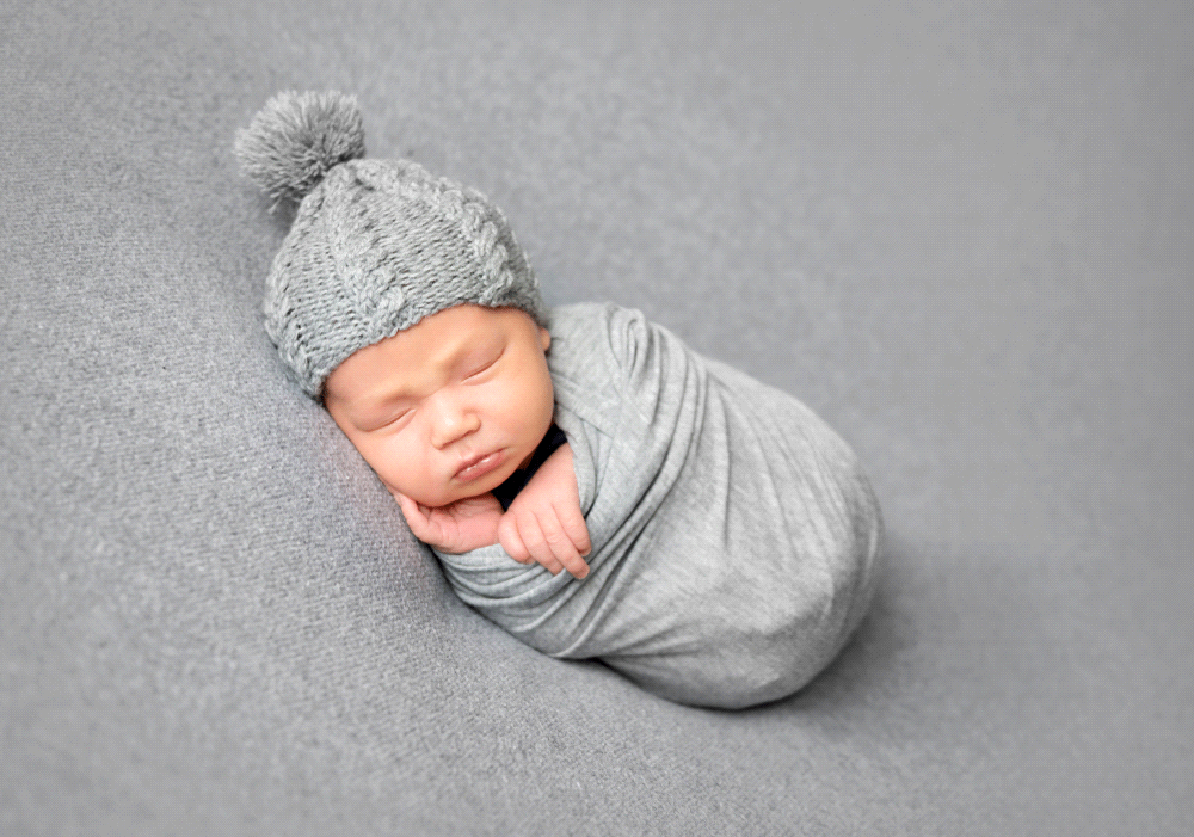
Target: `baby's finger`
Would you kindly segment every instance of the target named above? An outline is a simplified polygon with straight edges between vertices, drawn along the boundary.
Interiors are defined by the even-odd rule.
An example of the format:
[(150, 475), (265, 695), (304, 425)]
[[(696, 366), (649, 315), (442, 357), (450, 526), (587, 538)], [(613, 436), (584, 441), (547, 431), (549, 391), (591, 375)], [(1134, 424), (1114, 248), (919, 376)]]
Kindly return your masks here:
[(575, 552), (572, 552), (565, 561), (562, 562), (565, 569), (573, 576), (578, 579), (584, 579), (588, 575), (590, 568), (582, 556)]
[(558, 575), (563, 569), (562, 565), (552, 554), (548, 553), (537, 562), (546, 570), (553, 575)]
[(560, 558), (561, 565), (574, 577), (578, 579), (583, 579), (589, 574), (589, 567), (585, 560), (575, 550), (571, 550), (568, 554)]
[(578, 506), (565, 503), (556, 509), (563, 530), (580, 555), (585, 557), (591, 553), (591, 543), (585, 520)]
[(500, 519), (498, 526), (498, 534), (499, 542), (503, 548), (512, 559), (523, 564), (530, 564), (534, 561), (519, 532), (514, 516), (507, 514)]
[(562, 569), (567, 569), (575, 578), (583, 578), (588, 572), (588, 566), (580, 556), (576, 547), (559, 520), (554, 514), (547, 514), (538, 518), (539, 523), (547, 546)]
[(524, 514), (518, 521), (519, 533), (532, 558), (555, 576), (562, 568), (547, 541), (539, 520), (532, 514)]

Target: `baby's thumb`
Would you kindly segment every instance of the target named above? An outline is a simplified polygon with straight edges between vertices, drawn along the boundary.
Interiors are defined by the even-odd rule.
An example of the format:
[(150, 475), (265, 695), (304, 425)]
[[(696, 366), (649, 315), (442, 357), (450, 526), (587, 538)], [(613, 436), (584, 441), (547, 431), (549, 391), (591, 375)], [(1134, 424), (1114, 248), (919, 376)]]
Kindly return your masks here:
[(410, 529), (417, 539), (429, 542), (430, 521), (417, 502), (396, 491), (391, 491), (397, 501)]

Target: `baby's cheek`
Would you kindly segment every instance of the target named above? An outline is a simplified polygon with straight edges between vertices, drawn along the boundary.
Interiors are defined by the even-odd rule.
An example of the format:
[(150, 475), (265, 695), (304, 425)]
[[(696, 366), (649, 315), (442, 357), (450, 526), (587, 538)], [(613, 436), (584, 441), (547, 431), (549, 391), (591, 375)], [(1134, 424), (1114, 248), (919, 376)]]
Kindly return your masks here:
[(391, 493), (397, 491), (416, 500), (427, 492), (424, 477), (425, 468), (423, 457), (406, 445), (402, 445), (397, 439), (387, 439), (383, 443), (377, 444), (366, 458), (382, 482)]
[(524, 424), (534, 425), (550, 423), (554, 409), (554, 400), (552, 386), (550, 378), (545, 372), (541, 375), (528, 376), (517, 401), (519, 411), (518, 420)]

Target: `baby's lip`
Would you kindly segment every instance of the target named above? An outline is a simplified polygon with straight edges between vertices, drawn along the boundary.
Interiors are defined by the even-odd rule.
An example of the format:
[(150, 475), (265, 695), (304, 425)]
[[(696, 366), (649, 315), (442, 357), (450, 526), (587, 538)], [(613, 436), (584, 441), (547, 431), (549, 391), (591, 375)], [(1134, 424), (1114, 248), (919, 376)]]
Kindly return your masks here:
[(505, 462), (506, 455), (503, 449), (472, 456), (464, 459), (453, 475), (454, 479), (464, 482), (470, 482), (485, 476), (501, 466)]

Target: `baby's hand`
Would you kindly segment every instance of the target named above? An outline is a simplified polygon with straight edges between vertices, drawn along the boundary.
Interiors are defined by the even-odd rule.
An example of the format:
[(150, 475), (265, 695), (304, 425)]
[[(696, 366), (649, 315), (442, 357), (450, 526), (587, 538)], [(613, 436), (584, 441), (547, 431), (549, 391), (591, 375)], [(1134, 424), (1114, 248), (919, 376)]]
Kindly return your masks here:
[(583, 557), (589, 554), (591, 547), (588, 531), (580, 507), (578, 487), (573, 465), (571, 448), (565, 443), (548, 458), (514, 500), (498, 524), (498, 540), (511, 557), (523, 564), (538, 562), (554, 575), (565, 569), (578, 579), (588, 576), (589, 568)]
[(394, 491), (394, 497), (398, 502), (412, 532), (418, 539), (445, 553), (458, 554), (498, 543), (498, 524), (502, 517), (502, 508), (491, 493), (463, 499), (444, 507), (427, 507)]

